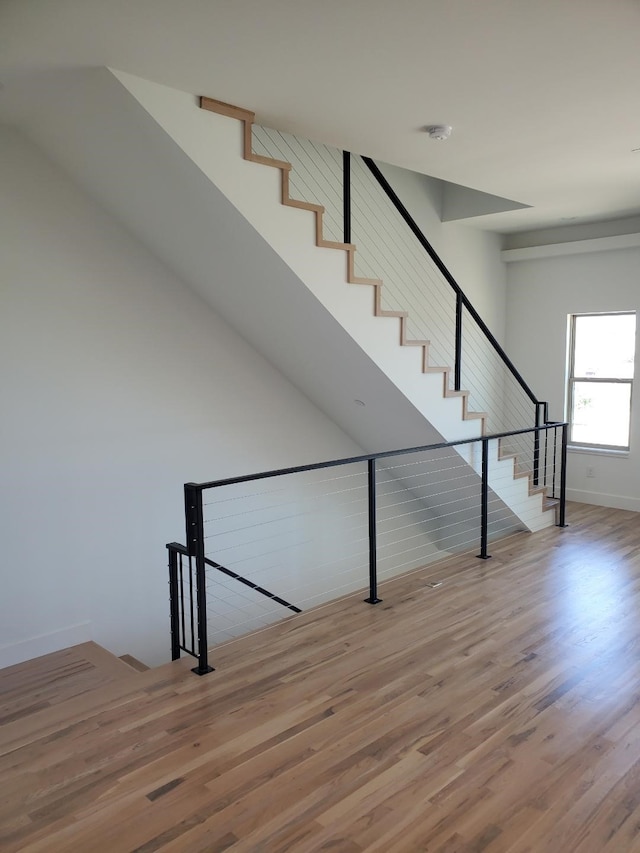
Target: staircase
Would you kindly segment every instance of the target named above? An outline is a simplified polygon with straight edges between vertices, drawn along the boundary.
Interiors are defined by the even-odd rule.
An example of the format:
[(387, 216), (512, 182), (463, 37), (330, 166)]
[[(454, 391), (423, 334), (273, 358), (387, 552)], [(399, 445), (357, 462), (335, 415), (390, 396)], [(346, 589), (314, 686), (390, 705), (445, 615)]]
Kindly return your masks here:
[(346, 255), (346, 283), (372, 287), (374, 292), (373, 313), (375, 317), (386, 317), (399, 318), (400, 346), (419, 347), (423, 374), (437, 374), (443, 378), (443, 397), (457, 397), (461, 399), (463, 420), (480, 420), (483, 435), (485, 431), (487, 412), (472, 411), (469, 406), (469, 391), (451, 389), (450, 377), (451, 367), (433, 365), (429, 353), (430, 341), (411, 339), (408, 332), (408, 324), (409, 312), (388, 310), (382, 307), (382, 290), (384, 283), (381, 279), (361, 277), (355, 274), (357, 248), (354, 244), (328, 240), (324, 236), (324, 226), (323, 222), (325, 211), (323, 206), (292, 198), (290, 191), (290, 177), (292, 165), (288, 162), (253, 153), (253, 127), (255, 119), (255, 113), (204, 96), (199, 101), (202, 109), (240, 121), (243, 128), (243, 156), (246, 161), (257, 163), (279, 169), (281, 178), (281, 203), (285, 206), (311, 211), (315, 218), (315, 243), (317, 247), (344, 251)]
[[(408, 329), (410, 313), (383, 307), (383, 280), (356, 275), (357, 246), (325, 238), (324, 207), (291, 196), (291, 163), (255, 153), (252, 146), (253, 112), (203, 97), (198, 109), (191, 96), (118, 72), (118, 79), (209, 179), (213, 182), (283, 259), (313, 295), (422, 414), (440, 438), (450, 441), (483, 435), (487, 421), (487, 412), (472, 410), (469, 391), (451, 389), (452, 366), (432, 363), (429, 340), (411, 338)], [(535, 531), (554, 523), (553, 502), (547, 501), (544, 488), (533, 484), (531, 470), (522, 471), (523, 463), (493, 440), (490, 444), (490, 487), (528, 530)], [(478, 453), (471, 448), (459, 451), (478, 476), (482, 465)]]
[[(436, 374), (442, 378), (443, 398), (461, 398), (461, 416), (463, 421), (479, 420), (482, 435), (487, 434), (488, 412), (474, 411), (470, 403), (470, 391), (453, 389), (451, 379), (452, 367), (434, 363), (430, 353), (431, 344), (429, 340), (411, 338), (409, 332), (409, 311), (391, 310), (383, 308), (383, 280), (356, 275), (356, 244), (326, 239), (324, 226), (325, 210), (324, 206), (293, 197), (291, 193), (291, 181), (292, 163), (256, 153), (253, 149), (255, 114), (250, 111), (206, 97), (200, 97), (200, 108), (241, 122), (243, 141), (243, 159), (280, 170), (281, 178), (281, 203), (285, 206), (311, 211), (315, 216), (316, 247), (345, 251), (347, 257), (346, 272), (346, 283), (372, 287), (374, 292), (373, 316), (399, 318), (399, 341), (401, 346), (419, 348), (421, 352), (421, 369), (424, 374)], [(497, 445), (497, 452), (489, 459), (494, 467), (503, 461), (508, 462), (494, 479), (494, 483), (511, 473), (514, 480), (525, 479), (527, 487), (527, 497), (535, 498), (522, 513), (530, 530), (538, 530), (553, 523), (553, 516), (546, 514), (557, 507), (557, 500), (547, 497), (547, 488), (535, 486), (533, 472), (525, 469), (517, 454), (504, 450), (500, 440)], [(510, 506), (514, 496), (511, 490), (503, 487), (500, 495)], [(536, 518), (538, 508), (537, 495), (542, 498), (542, 516)], [(472, 455), (465, 454), (468, 462), (478, 471)]]
[(469, 391), (451, 391), (449, 377), (452, 368), (443, 366), (436, 366), (431, 363), (429, 351), (430, 341), (411, 339), (407, 331), (409, 312), (387, 310), (382, 307), (382, 296), (383, 280), (355, 275), (355, 259), (357, 248), (354, 244), (335, 241), (325, 239), (323, 221), (325, 210), (323, 206), (303, 201), (292, 197), (290, 193), (290, 175), (292, 167), (290, 163), (254, 153), (252, 144), (255, 113), (203, 96), (200, 100), (201, 108), (220, 115), (236, 119), (241, 122), (243, 129), (243, 156), (246, 161), (257, 163), (279, 169), (281, 178), (281, 203), (285, 206), (311, 211), (315, 218), (315, 243), (317, 247), (337, 250), (346, 252), (346, 283), (373, 287), (373, 313), (375, 317), (386, 317), (399, 318), (400, 346), (419, 347), (423, 374), (439, 374), (443, 381), (443, 397), (459, 397), (462, 401), (462, 420), (479, 420), (484, 434), (487, 413), (469, 410)]

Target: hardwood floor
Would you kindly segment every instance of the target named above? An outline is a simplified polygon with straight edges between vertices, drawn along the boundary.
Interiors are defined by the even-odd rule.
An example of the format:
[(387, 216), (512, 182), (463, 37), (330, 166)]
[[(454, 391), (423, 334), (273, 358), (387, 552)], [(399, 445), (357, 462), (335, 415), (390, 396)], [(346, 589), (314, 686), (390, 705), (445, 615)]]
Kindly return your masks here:
[(514, 536), (494, 548), (489, 562), (467, 557), (389, 582), (380, 589), (384, 603), (372, 608), (353, 596), (221, 647), (214, 653), (215, 672), (200, 679), (189, 672), (190, 659), (132, 675), (36, 708), (22, 692), (28, 715), (9, 712), (0, 731), (0, 850), (5, 851), (145, 851), (289, 851), (489, 853), (640, 853), (640, 515), (578, 504), (570, 505), (570, 527)]

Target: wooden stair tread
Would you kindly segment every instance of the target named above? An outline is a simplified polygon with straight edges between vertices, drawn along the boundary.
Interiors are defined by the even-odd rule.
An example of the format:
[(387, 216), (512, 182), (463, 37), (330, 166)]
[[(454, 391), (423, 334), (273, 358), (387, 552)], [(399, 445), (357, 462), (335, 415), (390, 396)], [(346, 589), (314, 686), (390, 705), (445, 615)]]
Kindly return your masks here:
[(382, 317), (388, 317), (404, 318), (408, 317), (408, 313), (405, 311), (399, 311), (387, 309), (381, 309), (377, 312), (377, 316)]
[(382, 280), (366, 278), (357, 276), (353, 276), (349, 279), (349, 283), (353, 284), (357, 284), (368, 285), (376, 287), (381, 287), (383, 284)]
[[(287, 197), (282, 203), (286, 206), (306, 210), (318, 214), (322, 214), (326, 211), (323, 206), (313, 203)], [(347, 244), (340, 244), (341, 247)]]
[(174, 689), (174, 686), (184, 682), (194, 664), (194, 658), (186, 656), (181, 659), (141, 672), (136, 672), (126, 664), (122, 664), (128, 672), (125, 676), (109, 681), (99, 681), (81, 693), (62, 698), (59, 702), (33, 709), (30, 713), (20, 715), (0, 725), (0, 757), (25, 745), (49, 736), (54, 731), (74, 720), (85, 722), (95, 715), (106, 713), (140, 697), (147, 691), (153, 692), (161, 688)]
[(349, 251), (350, 244), (341, 242), (322, 239), (318, 243), (319, 247), (326, 248)]
[(546, 495), (546, 487), (537, 486), (539, 487), (532, 486), (529, 490), (529, 495), (543, 494)]
[(122, 661), (126, 664), (131, 668), (138, 672), (143, 672), (147, 671), (151, 668), (145, 664), (141, 661), (129, 654), (125, 654), (118, 657)]
[(255, 154), (252, 154), (248, 159), (252, 162), (258, 163), (258, 164), (270, 166), (284, 170), (291, 170), (292, 167), (290, 163), (273, 158)]
[(225, 116), (243, 121), (253, 122), (255, 119), (255, 113), (249, 110), (208, 97), (202, 96), (200, 99), (200, 108), (211, 111)]
[(124, 662), (93, 642), (87, 642), (5, 668), (0, 671), (0, 696), (2, 700), (2, 709), (0, 713), (0, 726), (70, 700), (77, 701), (78, 697), (98, 687), (130, 679), (136, 675), (135, 671)]

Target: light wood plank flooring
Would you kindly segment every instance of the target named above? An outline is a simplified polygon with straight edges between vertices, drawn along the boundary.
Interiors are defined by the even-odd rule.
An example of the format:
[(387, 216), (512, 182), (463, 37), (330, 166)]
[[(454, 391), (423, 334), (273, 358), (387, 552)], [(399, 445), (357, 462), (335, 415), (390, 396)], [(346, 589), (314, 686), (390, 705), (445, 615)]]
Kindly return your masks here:
[(469, 556), (387, 583), (380, 591), (385, 602), (373, 608), (353, 596), (219, 648), (214, 655), (215, 672), (200, 679), (189, 672), (190, 659), (126, 677), (37, 708), (24, 696), (25, 715), (13, 704), (0, 731), (0, 850), (10, 851), (120, 851), (188, 853), (195, 851), (402, 851), (556, 853), (640, 853), (640, 515), (575, 504), (570, 507), (570, 527), (514, 536), (493, 548), (493, 559), (485, 562)]
[(8, 668), (0, 671), (0, 728), (15, 720), (23, 720), (33, 714), (77, 698), (102, 686), (116, 682), (128, 677), (131, 684), (135, 681), (132, 667), (91, 641)]

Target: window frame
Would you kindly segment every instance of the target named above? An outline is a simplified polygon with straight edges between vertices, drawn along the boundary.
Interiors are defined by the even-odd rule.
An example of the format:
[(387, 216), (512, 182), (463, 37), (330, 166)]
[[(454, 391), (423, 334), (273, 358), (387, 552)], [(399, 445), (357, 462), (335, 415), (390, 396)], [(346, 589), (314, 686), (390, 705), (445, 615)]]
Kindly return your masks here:
[[(626, 452), (630, 451), (631, 433), (631, 416), (633, 405), (633, 387), (635, 376), (636, 348), (638, 328), (637, 321), (637, 312), (632, 309), (622, 311), (584, 312), (569, 314), (568, 358), (566, 403), (567, 407), (566, 418), (569, 424), (569, 446), (574, 449), (597, 450), (616, 452)], [(634, 345), (634, 374), (631, 378), (575, 376), (575, 362), (576, 320), (581, 317), (610, 317), (623, 315), (636, 317), (636, 331)], [(625, 384), (630, 386), (629, 401), (629, 428), (626, 445), (600, 444), (574, 440), (573, 435), (574, 388), (576, 383), (591, 383), (596, 384), (619, 385)]]

